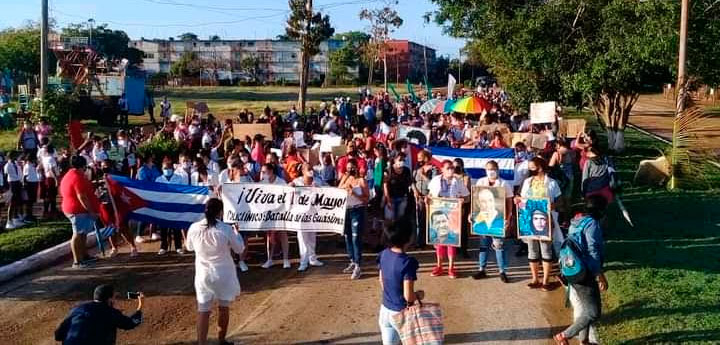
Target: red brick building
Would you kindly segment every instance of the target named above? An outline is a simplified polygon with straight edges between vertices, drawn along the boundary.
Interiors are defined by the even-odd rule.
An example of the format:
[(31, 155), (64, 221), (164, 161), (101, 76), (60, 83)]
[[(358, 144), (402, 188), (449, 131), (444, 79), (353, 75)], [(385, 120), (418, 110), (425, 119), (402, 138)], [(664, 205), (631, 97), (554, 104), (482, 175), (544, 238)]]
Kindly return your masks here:
[(436, 58), (436, 50), (407, 40), (387, 40), (388, 47), (387, 56), (388, 81), (395, 83), (404, 83), (408, 77), (412, 83), (421, 82), (424, 78), (426, 64), (430, 69)]

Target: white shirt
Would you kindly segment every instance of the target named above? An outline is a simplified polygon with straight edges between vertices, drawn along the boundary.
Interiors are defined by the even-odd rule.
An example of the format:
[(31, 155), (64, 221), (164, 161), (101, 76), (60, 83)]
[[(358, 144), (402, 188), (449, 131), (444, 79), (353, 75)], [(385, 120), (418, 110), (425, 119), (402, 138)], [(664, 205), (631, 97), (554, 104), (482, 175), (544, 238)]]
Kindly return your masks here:
[(172, 184), (179, 184), (188, 185), (187, 178), (186, 178), (175, 173), (173, 173), (169, 180), (163, 175), (156, 178), (155, 182), (161, 183)]
[(191, 182), (190, 184), (194, 186), (216, 186), (217, 184), (217, 180), (215, 176), (208, 171), (208, 178), (207, 182), (201, 180), (200, 173), (196, 171), (191, 174)]
[[(546, 175), (544, 179), (545, 193), (545, 197), (549, 198), (551, 203), (555, 202), (557, 198), (561, 196), (562, 192), (559, 186), (555, 180)], [(531, 188), (531, 182), (535, 177), (528, 177), (523, 183), (520, 194), (522, 198), (544, 197), (542, 196), (533, 196)]]
[(192, 223), (187, 233), (186, 248), (195, 252), (195, 278), (194, 283), (197, 301), (201, 303), (211, 302), (215, 299), (227, 301), (233, 301), (241, 291), (231, 253), (231, 250), (239, 254), (245, 250), (243, 243), (228, 224), (218, 221), (214, 227), (208, 227), (207, 219)]
[(267, 178), (263, 179), (262, 179), (258, 182), (263, 183), (277, 185), (287, 185), (287, 182), (286, 184), (285, 180), (278, 176), (275, 176), (275, 180), (272, 182), (268, 181)]
[(305, 177), (301, 176), (292, 181), (293, 185), (299, 187), (311, 186), (314, 187), (324, 186), (326, 185), (323, 181), (319, 179), (313, 178), (313, 182), (309, 185), (304, 184), (304, 178)]
[(453, 176), (449, 181), (443, 179), (441, 174), (432, 178), (428, 185), (429, 192), (429, 196), (434, 197), (460, 198), (468, 196), (470, 193), (462, 180)]
[(24, 181), (27, 182), (39, 182), (39, 175), (37, 171), (37, 167), (34, 164), (27, 162), (23, 165), (23, 173)]
[(7, 181), (10, 182), (17, 182), (21, 181), (20, 170), (20, 168), (15, 161), (9, 161), (5, 164), (4, 168), (4, 172), (7, 176)]
[(478, 179), (475, 185), (485, 187), (505, 187), (505, 198), (513, 198), (513, 187), (510, 182), (507, 181), (500, 178), (497, 179), (493, 185), (491, 185), (488, 176)]
[(59, 174), (59, 168), (56, 157), (54, 155), (50, 156), (46, 155), (40, 158), (41, 159), (40, 163), (43, 168), (45, 178), (58, 178)]
[(108, 159), (109, 157), (107, 153), (104, 149), (93, 148), (92, 153), (93, 158), (92, 156), (94, 162), (100, 162)]

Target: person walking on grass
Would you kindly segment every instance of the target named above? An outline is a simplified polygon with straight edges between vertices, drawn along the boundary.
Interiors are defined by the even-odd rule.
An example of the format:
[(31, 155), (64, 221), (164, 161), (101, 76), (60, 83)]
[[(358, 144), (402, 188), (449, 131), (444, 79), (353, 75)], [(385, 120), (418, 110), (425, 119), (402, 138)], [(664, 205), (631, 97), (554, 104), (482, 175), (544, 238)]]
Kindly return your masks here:
[(198, 308), (197, 331), (198, 345), (207, 345), (207, 340), (210, 314), (213, 302), (218, 301), (218, 340), (220, 345), (233, 345), (226, 338), (229, 321), (229, 306), (241, 292), (241, 290), (231, 252), (239, 254), (245, 251), (245, 246), (230, 225), (221, 222), (223, 205), (219, 199), (211, 199), (206, 203), (205, 218), (191, 225), (188, 231), (186, 246), (188, 250), (195, 252), (195, 274), (194, 283)]
[(398, 327), (393, 320), (393, 316), (397, 315), (404, 309), (423, 297), (423, 291), (415, 291), (415, 285), (419, 263), (414, 257), (410, 257), (405, 251), (412, 237), (413, 230), (410, 222), (394, 222), (385, 229), (385, 235), (390, 247), (380, 252), (377, 258), (379, 269), (379, 280), (382, 291), (382, 302), (380, 308), (378, 321), (383, 345), (395, 345), (400, 343)]
[(345, 173), (341, 178), (338, 187), (346, 190), (348, 194), (344, 233), (346, 248), (350, 261), (349, 265), (342, 273), (351, 273), (351, 279), (359, 279), (361, 275), (362, 251), (363, 236), (367, 211), (367, 206), (369, 199), (369, 191), (366, 179), (360, 176), (357, 160), (353, 159), (348, 159)]
[(94, 226), (100, 210), (100, 202), (98, 198), (95, 194), (95, 190), (92, 184), (85, 176), (87, 163), (84, 157), (76, 155), (71, 158), (72, 169), (69, 170), (62, 179), (60, 185), (60, 192), (62, 200), (61, 208), (66, 217), (70, 220), (73, 232), (71, 240), (71, 248), (73, 259), (72, 268), (85, 268), (92, 261), (87, 255), (86, 242), (88, 234), (94, 230)]
[(575, 216), (571, 221), (568, 233), (568, 240), (572, 240), (577, 243), (580, 250), (580, 255), (587, 271), (585, 278), (577, 282), (569, 284), (569, 300), (573, 308), (573, 324), (553, 337), (557, 345), (569, 345), (569, 339), (576, 337), (584, 344), (600, 344), (595, 325), (601, 314), (601, 301), (600, 292), (608, 289), (608, 283), (602, 269), (604, 258), (604, 246), (602, 230), (599, 225), (600, 220), (604, 217), (607, 205), (607, 201), (603, 195), (596, 194), (587, 197), (584, 207), (584, 211)]

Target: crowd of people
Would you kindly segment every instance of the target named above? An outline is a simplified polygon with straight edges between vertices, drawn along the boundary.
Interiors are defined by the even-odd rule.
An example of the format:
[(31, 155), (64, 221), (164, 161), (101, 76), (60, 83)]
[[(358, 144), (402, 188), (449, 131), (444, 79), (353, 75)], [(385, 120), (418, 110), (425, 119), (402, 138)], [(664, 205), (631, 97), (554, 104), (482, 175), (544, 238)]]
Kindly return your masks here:
[[(428, 248), (425, 226), (429, 198), (460, 198), (463, 202), (462, 247), (435, 245), (436, 263), (430, 276), (456, 278), (455, 263), (459, 254), (469, 259), (471, 216), (471, 186), (492, 186), (505, 188), (507, 210), (504, 221), (506, 237), (480, 237), (477, 272), (471, 278), (487, 278), (488, 253), (494, 250), (500, 281), (507, 283), (508, 248), (516, 242), (518, 256), (527, 256), (531, 277), (527, 287), (550, 292), (563, 282), (551, 276), (565, 237), (578, 232), (589, 237), (582, 246), (594, 269), (586, 281), (571, 284), (571, 300), (575, 309), (575, 325), (554, 337), (561, 344), (580, 333), (585, 341), (597, 342), (592, 325), (599, 316), (599, 289), (608, 288), (602, 272), (602, 228), (604, 207), (613, 200), (613, 191), (617, 184), (610, 159), (604, 154), (592, 129), (569, 138), (559, 133), (559, 123), (531, 124), (528, 115), (512, 108), (505, 93), (495, 86), (467, 92), (487, 100), (491, 107), (478, 114), (445, 113), (439, 114), (420, 112), (421, 102), (407, 98), (392, 100), (387, 93), (362, 93), (355, 103), (348, 96), (327, 100), (303, 117), (293, 107), (286, 115), (266, 107), (259, 116), (245, 109), (235, 117), (221, 120), (208, 113), (188, 112), (186, 116), (173, 115), (172, 105), (166, 97), (161, 103), (161, 124), (151, 130), (146, 126), (128, 128), (103, 136), (87, 133), (84, 143), (71, 154), (68, 149), (55, 150), (52, 129), (47, 123), (25, 123), (18, 137), (18, 151), (0, 157), (4, 173), (2, 184), (9, 192), (7, 230), (33, 222), (33, 208), (38, 199), (43, 199), (42, 217), (57, 217), (55, 201), (60, 191), (61, 210), (73, 223), (73, 268), (83, 269), (95, 261), (84, 249), (86, 235), (95, 230), (98, 217), (107, 224), (109, 196), (103, 180), (106, 174), (124, 175), (141, 181), (209, 187), (212, 195), (220, 195), (224, 183), (253, 182), (300, 186), (331, 186), (348, 190), (344, 237), (349, 265), (342, 271), (355, 280), (369, 265), (363, 261), (364, 245), (369, 242), (381, 252), (378, 259), (384, 293), (379, 321), (385, 344), (398, 343), (392, 317), (417, 298), (411, 282), (417, 279), (418, 262), (406, 253), (409, 248), (422, 249)], [(212, 300), (220, 300), (220, 315), (226, 315), (229, 302), (240, 292), (239, 285), (210, 282), (203, 272), (218, 272), (206, 268), (217, 264), (234, 273), (233, 264), (243, 272), (250, 269), (247, 236), (226, 236), (231, 232), (243, 233), (238, 227), (220, 222), (222, 204), (212, 200), (207, 206), (206, 218), (187, 229), (172, 229), (134, 221), (117, 224), (119, 234), (131, 246), (131, 256), (137, 255), (137, 246), (148, 241), (161, 240), (159, 255), (194, 253), (197, 258), (196, 284), (199, 310), (206, 328), (199, 338), (207, 337), (207, 317)], [(432, 147), (473, 148), (512, 148), (515, 153), (514, 180), (500, 179), (498, 162), (490, 160), (484, 167), (485, 177), (473, 180), (467, 172), (462, 159), (433, 161)], [(515, 205), (527, 198), (549, 198), (552, 211), (552, 241), (530, 240), (518, 241), (514, 219)], [(256, 267), (267, 269), (275, 265), (279, 255), (284, 269), (291, 268), (288, 232), (266, 230), (265, 260)], [(323, 264), (318, 258), (316, 233), (298, 232), (299, 272)], [(545, 148), (534, 148), (521, 141), (511, 146), (500, 131), (478, 131), (482, 125), (501, 124), (512, 132), (530, 132), (548, 136)], [(345, 149), (343, 153), (321, 152), (314, 160), (309, 153), (315, 134), (341, 136)], [(160, 139), (176, 141), (180, 148), (178, 154), (159, 157), (137, 150), (147, 142)], [(414, 126), (431, 131), (428, 145), (421, 147), (397, 134), (398, 125)], [(240, 137), (233, 132), (233, 124), (270, 123), (273, 136), (257, 135)], [(593, 218), (592, 230), (577, 229), (578, 219)], [(111, 238), (110, 256), (117, 255), (118, 236)], [(582, 199), (587, 200), (582, 210), (570, 207)], [(214, 247), (222, 237), (222, 247)]]

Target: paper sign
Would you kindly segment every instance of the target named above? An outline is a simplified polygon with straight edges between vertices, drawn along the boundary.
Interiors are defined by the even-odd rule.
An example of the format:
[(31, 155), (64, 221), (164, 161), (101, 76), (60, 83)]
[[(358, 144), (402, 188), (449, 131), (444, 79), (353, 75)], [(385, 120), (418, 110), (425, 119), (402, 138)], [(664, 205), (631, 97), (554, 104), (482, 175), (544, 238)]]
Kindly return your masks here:
[(532, 124), (551, 123), (555, 122), (556, 102), (544, 102), (540, 103), (532, 103), (530, 107), (530, 118)]
[[(581, 133), (585, 132), (586, 123), (586, 119), (566, 119), (568, 120), (563, 120), (564, 126), (561, 126), (561, 133), (564, 133), (566, 138), (575, 138)], [(564, 131), (562, 131), (562, 127), (564, 127)]]
[(304, 134), (306, 134), (302, 131), (296, 131), (293, 133), (293, 137), (295, 145), (298, 148), (305, 147), (307, 146), (304, 140)]
[(526, 145), (524, 146), (542, 150), (545, 148), (548, 138), (545, 134), (521, 133), (516, 132), (512, 134), (512, 142), (511, 144), (513, 148), (517, 142), (522, 142)]
[(313, 140), (320, 141), (320, 153), (328, 152), (332, 152), (332, 148), (336, 146), (342, 146), (342, 137), (324, 134), (317, 134), (313, 136)]
[(272, 139), (272, 129), (270, 123), (264, 124), (233, 124), (233, 138), (244, 140), (246, 139), (246, 136), (248, 136), (252, 139), (256, 134), (261, 134), (267, 139)]
[(237, 223), (242, 231), (259, 231), (278, 230), (302, 232), (332, 232), (342, 234), (345, 227), (345, 222), (347, 191), (343, 189), (330, 187), (293, 187), (282, 185), (255, 183), (224, 183), (222, 189), (222, 199), (224, 207), (223, 221), (230, 223)]
[(333, 146), (331, 152), (333, 156), (338, 157), (344, 156), (347, 152), (347, 147), (343, 145), (339, 145), (341, 146)]
[(545, 149), (548, 139), (547, 135), (543, 134), (533, 134), (532, 138), (531, 147), (537, 149), (541, 150)]
[(516, 133), (512, 133), (512, 139), (511, 146), (514, 147), (518, 142), (522, 142), (524, 143), (526, 147), (530, 147), (530, 145), (532, 142), (532, 138), (533, 134), (532, 133), (528, 133), (514, 132)]

